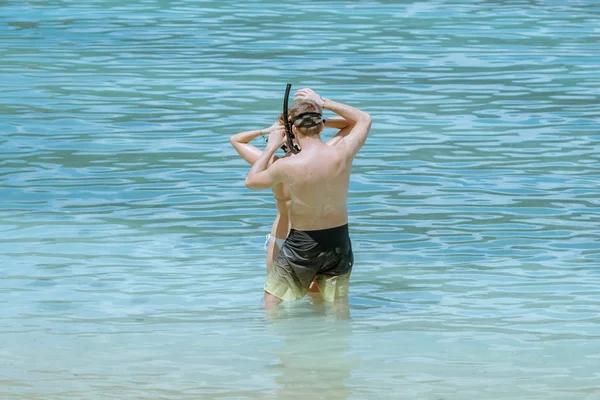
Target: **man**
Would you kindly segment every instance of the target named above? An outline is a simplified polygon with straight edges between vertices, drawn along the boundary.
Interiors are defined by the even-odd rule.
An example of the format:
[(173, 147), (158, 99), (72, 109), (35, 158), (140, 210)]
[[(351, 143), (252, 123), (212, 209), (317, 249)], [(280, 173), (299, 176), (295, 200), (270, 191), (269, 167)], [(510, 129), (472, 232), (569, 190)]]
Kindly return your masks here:
[[(293, 105), (289, 112), (289, 120), (301, 151), (297, 154), (282, 158), (269, 166), (269, 161), (279, 147), (284, 144), (286, 137), (283, 127), (275, 130), (270, 134), (267, 147), (252, 167), (244, 183), (250, 189), (257, 190), (270, 188), (284, 182), (289, 188), (292, 200), (290, 214), (292, 229), (271, 267), (265, 287), (265, 306), (268, 310), (283, 301), (300, 299), (305, 295), (311, 282), (315, 279), (324, 298), (328, 300), (346, 298), (353, 261), (353, 255), (348, 230), (347, 199), (350, 175), (353, 159), (365, 142), (371, 126), (371, 115), (352, 107), (321, 97), (310, 89), (302, 89), (296, 92)], [(349, 122), (343, 137), (336, 146), (328, 146), (322, 142), (320, 134), (323, 129), (322, 108), (334, 112)]]

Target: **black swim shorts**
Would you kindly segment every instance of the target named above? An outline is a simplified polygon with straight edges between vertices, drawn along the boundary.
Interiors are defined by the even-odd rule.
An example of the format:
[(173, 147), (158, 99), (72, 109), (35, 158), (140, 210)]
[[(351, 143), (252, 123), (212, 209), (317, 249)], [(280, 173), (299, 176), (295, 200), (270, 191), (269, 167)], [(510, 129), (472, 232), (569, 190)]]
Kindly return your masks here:
[(312, 281), (316, 280), (323, 298), (327, 300), (332, 300), (337, 297), (347, 296), (350, 276), (354, 259), (347, 224), (339, 227), (315, 231), (300, 231), (292, 228), (289, 235), (272, 264), (264, 290), (269, 293), (283, 300), (297, 300), (305, 296)]

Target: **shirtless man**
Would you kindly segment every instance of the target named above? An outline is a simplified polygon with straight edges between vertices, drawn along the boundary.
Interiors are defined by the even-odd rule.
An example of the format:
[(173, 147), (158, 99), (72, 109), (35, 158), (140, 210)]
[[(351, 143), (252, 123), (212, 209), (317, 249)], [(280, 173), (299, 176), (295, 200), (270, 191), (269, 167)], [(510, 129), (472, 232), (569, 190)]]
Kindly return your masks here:
[[(293, 105), (289, 111), (289, 120), (301, 150), (298, 154), (282, 158), (276, 163), (268, 164), (275, 152), (286, 140), (285, 130), (279, 127), (270, 133), (267, 147), (252, 167), (245, 181), (247, 188), (255, 190), (268, 189), (282, 182), (289, 187), (292, 200), (290, 214), (292, 228), (270, 269), (265, 287), (265, 307), (269, 309), (284, 301), (301, 299), (306, 294), (311, 281), (316, 280), (324, 300), (347, 298), (350, 275), (353, 263), (353, 255), (348, 230), (347, 199), (350, 175), (353, 159), (365, 142), (371, 126), (371, 115), (352, 107), (321, 97), (310, 89), (302, 89), (296, 92)], [(348, 134), (342, 138), (336, 146), (328, 146), (322, 142), (320, 134), (323, 129), (322, 108), (334, 112), (349, 122), (351, 126)]]

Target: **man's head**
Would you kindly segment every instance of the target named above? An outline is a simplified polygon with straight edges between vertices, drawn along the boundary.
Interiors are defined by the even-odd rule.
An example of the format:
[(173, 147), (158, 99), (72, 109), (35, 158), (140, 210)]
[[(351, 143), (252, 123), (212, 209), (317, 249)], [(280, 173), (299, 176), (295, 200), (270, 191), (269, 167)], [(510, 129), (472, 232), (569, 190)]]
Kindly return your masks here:
[(295, 102), (288, 112), (289, 121), (294, 128), (303, 136), (314, 136), (319, 134), (323, 130), (322, 109), (316, 102), (309, 100), (300, 100), (302, 101)]

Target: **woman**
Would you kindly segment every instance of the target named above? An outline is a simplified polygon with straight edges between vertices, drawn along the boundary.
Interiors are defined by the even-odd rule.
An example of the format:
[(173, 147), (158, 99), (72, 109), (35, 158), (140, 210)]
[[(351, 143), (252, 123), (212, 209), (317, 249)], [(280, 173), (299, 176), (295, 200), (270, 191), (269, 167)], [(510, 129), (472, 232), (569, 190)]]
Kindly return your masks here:
[[(289, 214), (291, 198), (287, 187), (281, 183), (272, 188), (273, 194), (276, 202), (277, 214), (272, 225), (271, 233), (267, 237), (267, 256), (266, 261), (267, 271), (269, 271), (272, 263), (288, 235), (291, 225)], [(281, 114), (277, 121), (269, 127), (264, 129), (241, 132), (231, 137), (230, 141), (234, 148), (242, 158), (252, 165), (255, 163), (263, 151), (248, 143), (259, 136), (267, 135), (283, 125), (283, 117)], [(329, 145), (334, 145), (340, 141), (343, 137), (349, 133), (352, 127), (344, 118), (336, 117), (327, 120), (323, 119), (324, 126), (339, 129), (338, 133), (325, 143)], [(275, 162), (280, 158), (275, 155), (269, 163)], [(288, 152), (284, 157), (290, 156)], [(316, 285), (312, 284), (311, 288)]]

